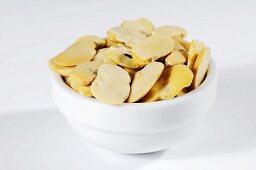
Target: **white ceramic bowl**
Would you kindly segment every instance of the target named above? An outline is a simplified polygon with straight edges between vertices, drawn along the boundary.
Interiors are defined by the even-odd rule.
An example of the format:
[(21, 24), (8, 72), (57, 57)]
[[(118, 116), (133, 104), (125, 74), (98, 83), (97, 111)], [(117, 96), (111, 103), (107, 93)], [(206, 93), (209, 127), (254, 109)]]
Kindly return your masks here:
[(214, 103), (217, 89), (217, 77), (216, 66), (212, 60), (205, 80), (199, 87), (183, 96), (169, 100), (147, 103), (140, 103), (124, 104), (116, 106), (104, 104), (93, 98), (83, 96), (76, 92), (66, 85), (61, 76), (53, 73), (52, 84), (52, 91), (54, 100), (58, 108), (65, 116), (72, 129), (83, 137), (89, 142), (98, 146), (120, 153), (129, 153), (133, 154), (154, 152), (168, 148), (178, 143), (187, 137), (193, 130), (201, 116), (209, 110)]

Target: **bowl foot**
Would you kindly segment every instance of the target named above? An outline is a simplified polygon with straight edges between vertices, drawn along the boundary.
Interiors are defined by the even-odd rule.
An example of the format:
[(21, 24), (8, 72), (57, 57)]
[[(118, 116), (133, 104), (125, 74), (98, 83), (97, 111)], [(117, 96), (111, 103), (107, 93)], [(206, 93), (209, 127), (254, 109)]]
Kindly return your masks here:
[(148, 133), (137, 133), (139, 134), (131, 133), (123, 133), (107, 131), (91, 128), (83, 125), (73, 120), (67, 119), (68, 122), (74, 131), (78, 134), (86, 139), (86, 141), (99, 147), (119, 153), (134, 154), (140, 154), (151, 153), (167, 149), (179, 143), (189, 136), (194, 129), (197, 123), (193, 122), (184, 126), (177, 128), (158, 132)]

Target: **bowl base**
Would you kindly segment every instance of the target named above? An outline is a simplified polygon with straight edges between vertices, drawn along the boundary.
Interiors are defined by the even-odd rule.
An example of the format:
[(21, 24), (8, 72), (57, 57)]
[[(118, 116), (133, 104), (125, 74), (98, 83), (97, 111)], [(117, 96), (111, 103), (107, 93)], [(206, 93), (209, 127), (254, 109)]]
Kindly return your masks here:
[(181, 127), (173, 129), (162, 131), (150, 133), (141, 133), (137, 134), (133, 133), (123, 133), (107, 131), (91, 128), (83, 125), (77, 122), (67, 118), (67, 120), (73, 130), (78, 134), (86, 139), (86, 141), (99, 147), (119, 153), (132, 154), (142, 154), (155, 152), (167, 149), (179, 143), (189, 136), (194, 129), (197, 123), (196, 121), (190, 123)]

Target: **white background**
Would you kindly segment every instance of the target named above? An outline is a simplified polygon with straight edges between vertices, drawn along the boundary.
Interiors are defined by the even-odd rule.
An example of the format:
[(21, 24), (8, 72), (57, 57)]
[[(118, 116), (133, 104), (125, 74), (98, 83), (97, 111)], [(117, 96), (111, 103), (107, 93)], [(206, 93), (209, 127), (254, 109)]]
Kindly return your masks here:
[[(68, 1), (4, 0), (0, 0), (0, 170), (59, 169), (125, 169), (129, 170), (138, 169), (148, 170), (153, 169), (189, 169), (206, 170), (210, 169), (254, 170), (256, 166), (256, 112), (255, 108), (256, 100), (256, 54), (256, 21), (256, 1), (202, 1), (141, 1), (137, 0), (133, 1), (102, 1), (98, 0), (90, 1)], [(212, 56), (219, 66), (219, 90), (215, 106), (206, 115), (200, 126), (194, 134), (184, 142), (169, 150), (152, 154), (132, 156), (111, 153), (89, 145), (82, 139), (74, 134), (67, 125), (64, 119), (56, 109), (50, 95), (50, 72), (47, 67), (47, 60), (61, 51), (81, 35), (94, 34), (104, 36), (108, 28), (118, 25), (125, 19), (135, 19), (142, 16), (149, 19), (157, 26), (165, 24), (176, 25), (184, 27), (189, 31), (188, 39), (196, 38), (211, 46)]]

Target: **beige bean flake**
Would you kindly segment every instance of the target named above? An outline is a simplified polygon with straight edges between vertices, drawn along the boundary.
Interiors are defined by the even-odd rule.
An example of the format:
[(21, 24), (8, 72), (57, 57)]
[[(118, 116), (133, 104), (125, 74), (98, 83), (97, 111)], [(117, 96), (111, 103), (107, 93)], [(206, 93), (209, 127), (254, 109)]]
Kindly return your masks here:
[(83, 42), (78, 42), (72, 45), (66, 49), (66, 50), (55, 57), (53, 59), (54, 63), (64, 66), (75, 66), (81, 63), (86, 61), (90, 61), (96, 53), (95, 47), (96, 49), (96, 44), (93, 42), (81, 41)]
[(108, 64), (104, 64), (98, 69), (98, 73), (96, 78), (92, 83), (91, 87), (91, 91), (94, 97), (100, 101), (105, 103), (110, 104), (116, 105), (121, 104), (128, 98), (130, 91), (130, 87), (129, 82), (130, 84), (131, 79), (129, 75), (125, 70), (118, 66)]
[(175, 43), (173, 40), (167, 37), (159, 35), (154, 35), (147, 37), (145, 40), (136, 45), (132, 47), (133, 53), (132, 51), (132, 55), (137, 62), (139, 63), (149, 61), (154, 61), (168, 54), (174, 49)]
[(96, 45), (96, 46), (101, 48), (106, 46), (106, 40), (103, 38), (101, 38), (97, 36), (91, 35), (85, 35), (87, 36), (83, 36), (76, 40), (76, 43), (83, 42), (95, 43)]
[[(109, 58), (119, 65), (125, 68), (132, 69), (136, 69), (140, 67), (140, 66), (136, 64), (137, 63), (133, 60), (134, 59), (129, 57), (126, 55), (130, 55), (128, 54), (127, 53), (131, 53), (128, 50), (128, 49), (125, 50), (119, 47), (110, 47), (110, 48), (107, 52), (107, 54), (108, 58)], [(126, 53), (126, 51), (128, 51), (128, 52)]]
[(97, 71), (100, 66), (102, 63), (99, 61), (89, 61), (80, 64), (76, 66), (70, 74), (69, 77), (70, 81), (79, 86), (88, 85), (94, 80), (97, 74)]
[(177, 26), (173, 26), (165, 25), (163, 26), (162, 26), (158, 28), (153, 31), (153, 34), (158, 34), (166, 36), (173, 38), (174, 37), (178, 37), (182, 38), (186, 37), (187, 33), (187, 31), (183, 28)]
[(78, 90), (79, 93), (85, 96), (92, 97), (93, 96), (90, 89), (90, 86), (80, 86)]
[(128, 29), (124, 27), (118, 26), (120, 27), (115, 27), (109, 30), (107, 34), (107, 39), (108, 39), (115, 42), (125, 43), (126, 45), (131, 46), (140, 42), (146, 38), (146, 35), (137, 30), (129, 29)]
[(175, 66), (165, 69), (159, 79), (147, 94), (142, 100), (145, 102), (150, 102), (168, 99), (172, 99), (174, 97), (184, 88), (189, 86), (192, 82), (193, 78), (193, 74), (192, 72), (187, 66), (183, 65), (175, 65)]
[(115, 46), (120, 43), (110, 40), (107, 38), (106, 41), (106, 46), (109, 47), (113, 46), (113, 45)]
[(153, 86), (156, 82), (160, 76), (164, 69), (164, 64), (163, 64), (159, 62), (152, 62), (147, 65), (141, 70), (136, 73), (131, 86), (131, 91), (128, 100), (129, 103), (135, 102), (144, 97)]
[(193, 71), (195, 76), (193, 81), (192, 86), (193, 89), (199, 86), (202, 82), (203, 81), (209, 66), (210, 60), (210, 51), (209, 47), (205, 47), (204, 49), (199, 55), (196, 60), (195, 64), (193, 68)]
[(54, 59), (50, 59), (48, 62), (48, 67), (60, 75), (65, 76), (69, 76), (70, 72), (75, 68), (73, 67), (69, 67), (56, 64), (53, 60)]
[(168, 66), (173, 66), (179, 64), (185, 64), (186, 60), (186, 57), (179, 51), (173, 51), (172, 53), (168, 55), (165, 59), (165, 64)]
[(189, 49), (190, 43), (182, 38), (178, 37), (173, 37), (174, 40), (184, 47), (187, 52)]
[(193, 69), (196, 59), (200, 52), (201, 53), (203, 51), (204, 47), (204, 43), (201, 42), (195, 39), (191, 42), (188, 53), (188, 57), (187, 66), (191, 69)]
[(99, 49), (97, 53), (93, 58), (92, 60), (95, 61), (99, 61), (105, 64), (112, 64), (116, 65), (116, 63), (107, 56), (107, 50), (108, 52), (109, 48), (101, 48), (103, 49)]
[(145, 18), (139, 18), (139, 19), (132, 21), (124, 20), (121, 25), (121, 26), (126, 28), (131, 29), (137, 30), (147, 35), (150, 35), (153, 30), (154, 30), (154, 26), (153, 25), (150, 21)]
[(177, 51), (181, 51), (179, 50), (186, 51), (186, 50), (178, 41), (174, 40), (175, 42), (174, 50)]

